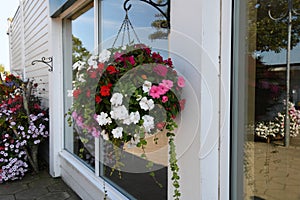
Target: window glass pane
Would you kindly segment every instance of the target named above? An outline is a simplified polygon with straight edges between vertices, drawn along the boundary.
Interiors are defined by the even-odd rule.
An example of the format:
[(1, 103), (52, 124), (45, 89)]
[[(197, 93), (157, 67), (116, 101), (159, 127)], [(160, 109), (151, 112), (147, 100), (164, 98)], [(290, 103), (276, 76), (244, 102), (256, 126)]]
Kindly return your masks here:
[[(272, 0), (266, 1), (248, 0), (250, 1), (235, 1), (236, 8), (235, 12), (233, 64), (233, 112), (232, 175), (232, 199), (300, 199), (300, 174), (298, 168), (300, 157), (300, 138), (299, 134), (300, 122), (300, 73), (300, 47), (299, 43), (300, 23), (299, 17), (293, 12), (291, 29), (290, 58), (288, 60), (288, 14), (288, 2), (292, 2), (295, 10), (300, 9), (299, 0), (289, 1)], [(288, 114), (289, 125), (286, 120), (286, 110)], [(290, 71), (287, 66), (290, 62)], [(271, 18), (278, 18), (277, 21)]]
[[(94, 152), (95, 141), (91, 131), (86, 129), (82, 124), (83, 121), (87, 120), (87, 112), (83, 109), (79, 109), (79, 107), (84, 108), (88, 100), (86, 97), (86, 101), (82, 101), (82, 97), (78, 97), (76, 93), (77, 93), (78, 86), (74, 84), (74, 81), (78, 82), (79, 80), (83, 81), (83, 77), (79, 76), (78, 73), (80, 69), (78, 66), (78, 62), (86, 62), (94, 48), (94, 9), (92, 3), (74, 14), (72, 16), (65, 20), (64, 33), (65, 40), (64, 42), (65, 66), (69, 66), (64, 68), (64, 79), (66, 91), (68, 90), (70, 94), (65, 97), (65, 110), (69, 109), (72, 105), (76, 105), (76, 112), (72, 112), (73, 122), (70, 128), (66, 123), (65, 132), (65, 148), (86, 163), (89, 167), (94, 168), (95, 161)], [(86, 92), (85, 90), (80, 92)]]
[[(154, 137), (149, 137), (146, 148), (148, 153), (152, 150), (152, 157), (150, 156), (145, 159), (142, 157), (143, 151), (141, 148), (133, 147), (128, 147), (128, 144), (121, 144), (118, 149), (107, 142), (101, 142), (101, 153), (102, 157), (100, 165), (100, 176), (119, 190), (131, 199), (141, 199), (145, 200), (162, 199), (167, 199), (167, 179), (168, 147), (167, 140), (164, 132), (155, 137), (159, 137), (158, 142), (161, 146), (154, 144)], [(101, 45), (102, 49), (122, 46), (132, 42), (135, 44), (142, 43), (151, 47), (153, 51), (157, 51), (166, 58), (168, 55), (168, 28), (163, 28), (153, 27), (152, 24), (164, 19), (155, 8), (145, 3), (136, 1), (129, 1), (128, 5), (133, 4), (128, 13), (128, 17), (132, 25), (128, 28), (129, 32), (125, 29), (120, 29), (126, 13), (123, 7), (124, 0), (109, 1), (111, 0), (103, 0), (101, 3), (101, 18), (100, 22), (101, 26)], [(122, 156), (118, 157), (118, 150), (119, 150)], [(120, 166), (121, 172), (117, 171)]]

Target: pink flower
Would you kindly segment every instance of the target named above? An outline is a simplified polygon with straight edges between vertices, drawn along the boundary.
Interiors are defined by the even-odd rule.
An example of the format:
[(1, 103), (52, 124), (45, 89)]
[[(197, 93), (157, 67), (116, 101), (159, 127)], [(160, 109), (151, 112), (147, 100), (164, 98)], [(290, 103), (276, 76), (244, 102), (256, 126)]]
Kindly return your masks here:
[(162, 80), (162, 83), (160, 84), (162, 84), (169, 89), (171, 89), (173, 86), (173, 82), (170, 80)]
[(135, 63), (134, 57), (132, 56), (131, 55), (128, 59), (129, 63), (132, 65), (136, 64)]
[(164, 122), (161, 122), (157, 123), (156, 127), (160, 130), (162, 130), (165, 126), (166, 123)]
[(117, 61), (123, 61), (124, 60), (122, 56), (124, 54), (122, 53), (116, 52), (114, 55), (114, 56), (115, 61), (119, 62)]
[(97, 138), (100, 136), (100, 131), (98, 131), (94, 126), (92, 129), (92, 135)]
[(177, 85), (182, 88), (185, 87), (185, 81), (183, 77), (181, 76), (179, 76), (178, 79)]
[(163, 104), (164, 103), (168, 101), (168, 97), (167, 96), (163, 96), (162, 99)]
[(163, 84), (160, 83), (159, 86), (158, 85), (160, 92), (159, 90), (161, 96), (162, 95), (163, 95), (170, 89), (168, 88)]
[(154, 67), (153, 71), (157, 73), (159, 75), (164, 77), (165, 76), (166, 76), (168, 70), (167, 67), (161, 64), (158, 64), (158, 65)]
[(159, 87), (155, 85), (153, 85), (150, 90), (149, 93), (149, 95), (153, 98), (159, 98), (161, 93), (161, 91)]

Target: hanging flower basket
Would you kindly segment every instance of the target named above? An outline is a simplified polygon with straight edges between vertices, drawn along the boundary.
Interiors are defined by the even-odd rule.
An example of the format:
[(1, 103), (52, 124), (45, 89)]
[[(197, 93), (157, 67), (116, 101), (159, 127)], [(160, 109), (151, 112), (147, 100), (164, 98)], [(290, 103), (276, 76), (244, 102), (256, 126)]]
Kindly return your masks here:
[[(179, 168), (177, 164), (176, 154), (174, 140), (175, 133), (174, 131), (177, 127), (175, 120), (178, 115), (184, 108), (185, 100), (181, 98), (182, 90), (185, 86), (185, 79), (177, 73), (170, 58), (165, 59), (158, 53), (153, 51), (148, 47), (142, 44), (135, 44), (121, 47), (103, 50), (99, 55), (92, 55), (87, 62), (78, 61), (73, 65), (73, 69), (76, 73), (76, 79), (73, 83), (73, 90), (70, 92), (73, 97), (73, 104), (69, 112), (69, 120), (70, 124), (74, 122), (77, 128), (81, 129), (81, 138), (85, 138), (85, 134), (91, 134), (95, 137), (100, 137), (106, 141), (110, 141), (115, 147), (123, 149), (124, 145), (130, 145), (144, 149), (147, 144), (147, 137), (152, 136), (164, 129), (169, 140), (169, 148), (170, 152), (169, 161), (170, 168), (173, 173), (174, 198), (178, 200), (180, 195), (179, 188), (179, 178), (178, 174)], [(114, 167), (119, 168), (116, 164)]]

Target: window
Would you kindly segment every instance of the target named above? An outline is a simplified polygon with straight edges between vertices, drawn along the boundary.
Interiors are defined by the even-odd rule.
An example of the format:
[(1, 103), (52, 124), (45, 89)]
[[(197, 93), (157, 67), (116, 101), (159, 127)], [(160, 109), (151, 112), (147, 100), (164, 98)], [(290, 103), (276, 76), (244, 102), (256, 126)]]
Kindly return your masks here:
[[(299, 43), (300, 19), (293, 14), (292, 21), (290, 71), (287, 70), (287, 55), (288, 33), (287, 16), (279, 20), (273, 20), (269, 15), (269, 9), (274, 18), (279, 18), (288, 11), (288, 1), (250, 1), (235, 1), (233, 46), (232, 113), (232, 152), (231, 185), (231, 199), (299, 199), (300, 176), (298, 172), (299, 152), (299, 120), (300, 114), (299, 107), (300, 98), (299, 94), (300, 82), (299, 78), (300, 52)], [(286, 108), (288, 106), (290, 126), (286, 126), (285, 119)], [(299, 1), (293, 1), (293, 5), (296, 10), (300, 8)], [(286, 135), (290, 135), (290, 142), (287, 144)], [(290, 81), (286, 81), (288, 76), (290, 73)], [(289, 87), (289, 96), (286, 95)], [(286, 99), (289, 101), (287, 106)]]
[[(77, 88), (73, 88), (72, 81), (80, 77), (77, 77), (78, 68), (72, 68), (76, 62), (81, 61), (85, 62), (90, 56), (94, 49), (94, 10), (93, 3), (90, 3), (82, 8), (80, 10), (69, 16), (64, 20), (64, 49), (65, 53), (64, 60), (65, 67), (64, 68), (65, 79), (64, 83), (65, 91), (69, 91), (70, 94)], [(64, 137), (65, 145), (64, 143), (65, 149), (72, 153), (80, 159), (90, 167), (94, 169), (95, 163), (94, 152), (94, 143), (95, 145), (94, 137), (92, 135), (85, 132), (80, 127), (75, 125), (71, 126), (66, 125), (65, 128), (65, 139)], [(65, 112), (67, 113), (69, 109), (74, 101), (75, 96), (72, 97), (72, 95), (65, 93)]]
[[(84, 79), (89, 77), (81, 77), (77, 71), (81, 70), (78, 64), (81, 61), (88, 63), (92, 55), (99, 54), (101, 50), (113, 47), (113, 43), (116, 39), (115, 47), (124, 45), (130, 43), (141, 43), (151, 46), (153, 51), (158, 51), (164, 56), (168, 56), (168, 36), (169, 30), (152, 24), (163, 19), (154, 8), (143, 2), (132, 2), (132, 7), (128, 12), (128, 16), (133, 26), (126, 35), (124, 41), (121, 41), (123, 36), (119, 35), (118, 40), (116, 40), (118, 33), (126, 13), (123, 7), (124, 0), (109, 1), (111, 0), (105, 0), (101, 1), (94, 1), (99, 3), (99, 12), (93, 2), (86, 4), (63, 19), (64, 61), (64, 83), (65, 95), (65, 113), (67, 113), (69, 108), (77, 101), (76, 93), (81, 91), (73, 83), (74, 80), (86, 81)], [(102, 140), (96, 139), (93, 135), (95, 130), (88, 130), (80, 126), (80, 121), (88, 116), (93, 116), (93, 111), (85, 109), (82, 113), (77, 113), (71, 112), (74, 118), (71, 126), (65, 125), (64, 145), (66, 150), (70, 152), (94, 172), (95, 176), (99, 176), (118, 190), (124, 195), (131, 199), (167, 199), (167, 179), (168, 147), (167, 142), (151, 159), (151, 163), (141, 157), (142, 152), (135, 149), (125, 149), (126, 161), (125, 165), (127, 170), (123, 170), (119, 173), (117, 170), (113, 170), (111, 165), (107, 162), (114, 147), (108, 144), (104, 144)], [(87, 102), (80, 105), (83, 109), (88, 104), (95, 103), (96, 98), (92, 101), (87, 98)], [(90, 91), (89, 98), (96, 91)], [(149, 163), (152, 167), (149, 171)], [(128, 33), (131, 39), (128, 39)], [(93, 34), (98, 30), (96, 35)], [(94, 44), (99, 41), (98, 45)], [(139, 164), (140, 168), (136, 168)]]

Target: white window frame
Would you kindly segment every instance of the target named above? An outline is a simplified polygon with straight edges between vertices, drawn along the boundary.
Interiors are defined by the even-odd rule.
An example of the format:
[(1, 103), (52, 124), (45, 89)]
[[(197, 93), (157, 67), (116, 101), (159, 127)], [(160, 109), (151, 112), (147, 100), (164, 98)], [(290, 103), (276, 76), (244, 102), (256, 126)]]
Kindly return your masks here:
[[(50, 173), (53, 177), (57, 177), (61, 176), (64, 181), (83, 199), (93, 199), (98, 200), (104, 197), (104, 180), (99, 175), (99, 163), (95, 165), (95, 173), (73, 155), (64, 149), (64, 139), (65, 124), (66, 120), (64, 116), (65, 113), (59, 112), (65, 110), (64, 105), (65, 105), (64, 98), (66, 91), (64, 91), (64, 81), (66, 81), (64, 75), (64, 56), (63, 42), (65, 39), (63, 36), (63, 32), (69, 30), (63, 30), (63, 19), (69, 14), (76, 10), (85, 3), (85, 0), (78, 0), (58, 17), (49, 19), (50, 27), (50, 35), (49, 39), (51, 42), (50, 51), (53, 56), (53, 65), (55, 68), (49, 76), (51, 86), (51, 90), (49, 91), (50, 103), (50, 111), (51, 115), (50, 120), (50, 130), (51, 134), (50, 139)], [(123, 200), (129, 199), (120, 192), (108, 184), (105, 184), (105, 188), (110, 199)], [(95, 19), (95, 47), (99, 42), (98, 33), (99, 29), (98, 24), (99, 15), (98, 0), (94, 0)], [(99, 140), (95, 140), (95, 147), (99, 149)], [(99, 155), (95, 155), (97, 156), (99, 161)]]

